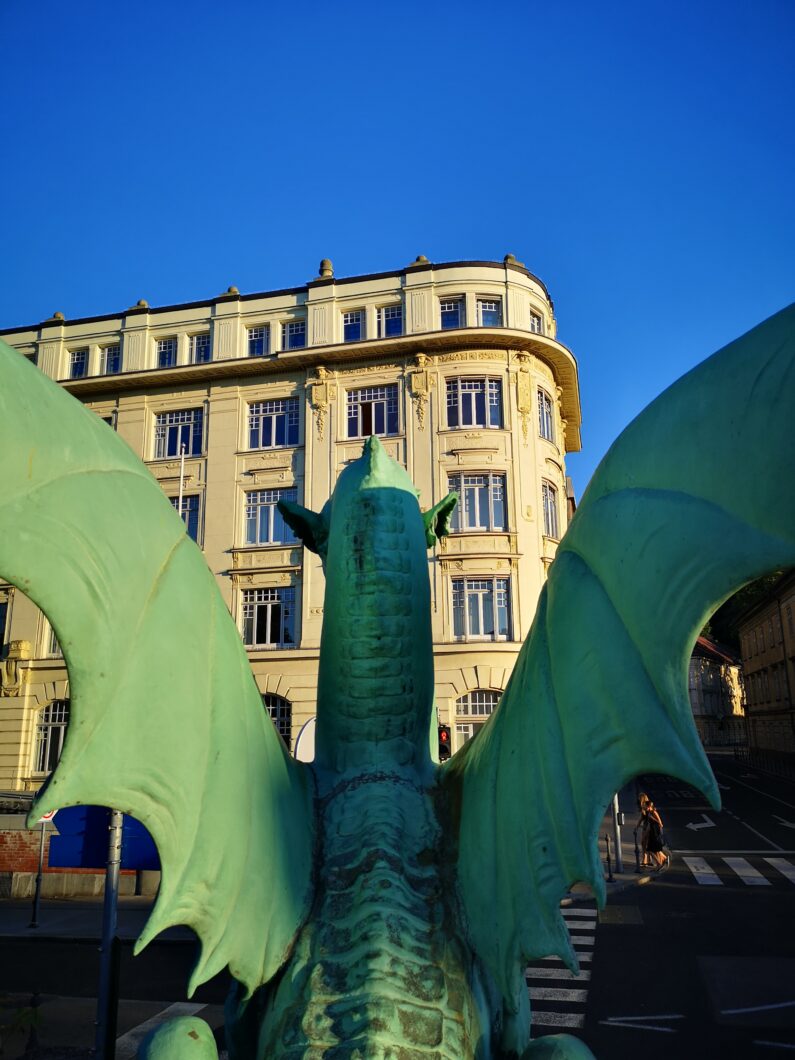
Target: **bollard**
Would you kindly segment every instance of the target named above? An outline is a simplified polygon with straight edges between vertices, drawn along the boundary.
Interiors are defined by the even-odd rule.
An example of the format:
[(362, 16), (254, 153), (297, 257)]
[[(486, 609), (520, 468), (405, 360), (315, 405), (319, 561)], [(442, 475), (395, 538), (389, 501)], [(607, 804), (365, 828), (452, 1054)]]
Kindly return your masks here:
[(606, 858), (608, 875), (607, 878), (607, 882), (614, 882), (611, 864), (610, 847), (610, 839), (609, 834), (605, 833), (606, 851), (607, 853)]
[(35, 881), (35, 887), (31, 922), (28, 924), (29, 928), (38, 928), (38, 921), (42, 884), (43, 865), (45, 841), (45, 821), (41, 820), (41, 825), (40, 842), (37, 874)]

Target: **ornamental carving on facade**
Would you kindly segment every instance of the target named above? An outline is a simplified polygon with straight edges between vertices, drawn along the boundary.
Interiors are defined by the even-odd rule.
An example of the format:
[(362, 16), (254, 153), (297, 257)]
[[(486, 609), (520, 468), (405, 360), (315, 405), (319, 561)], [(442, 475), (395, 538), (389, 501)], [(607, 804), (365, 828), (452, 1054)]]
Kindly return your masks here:
[(432, 373), (427, 367), (433, 364), (432, 359), (423, 353), (416, 355), (416, 367), (410, 371), (410, 377), (413, 401), (419, 430), (424, 432), (426, 410), (431, 391), (437, 383)]
[(322, 441), (325, 435), (325, 426), (327, 413), (331, 402), (336, 399), (337, 387), (333, 382), (328, 382), (332, 377), (331, 373), (324, 366), (316, 366), (316, 378), (309, 380), (310, 397), (312, 405), (315, 411), (318, 439)]
[(20, 694), (21, 690), (27, 679), (28, 673), (27, 668), (23, 668), (19, 663), (30, 659), (32, 655), (32, 647), (29, 641), (23, 640), (12, 640), (9, 646), (7, 658), (0, 663), (0, 696), (16, 696)]
[(533, 397), (530, 370), (530, 359), (525, 355), (518, 355), (516, 359), (518, 363), (518, 370), (516, 375), (517, 391), (517, 407), (521, 420), (523, 440), (526, 447), (528, 443), (529, 424), (533, 406)]

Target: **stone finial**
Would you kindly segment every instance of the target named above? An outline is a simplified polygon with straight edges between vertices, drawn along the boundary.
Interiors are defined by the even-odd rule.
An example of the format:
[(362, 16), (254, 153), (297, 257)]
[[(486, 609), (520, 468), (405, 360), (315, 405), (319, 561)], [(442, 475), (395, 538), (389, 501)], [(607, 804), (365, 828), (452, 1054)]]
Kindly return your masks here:
[(65, 319), (64, 313), (57, 311), (52, 314), (52, 316), (44, 323), (51, 322), (63, 322)]
[(423, 254), (418, 254), (416, 258), (408, 267), (415, 267), (424, 265), (429, 263), (429, 259)]
[(238, 287), (234, 285), (230, 285), (227, 289), (226, 294), (231, 295), (239, 295), (239, 291)]
[(333, 265), (330, 259), (325, 258), (320, 261), (319, 268), (319, 279), (330, 279), (334, 277)]
[(504, 264), (509, 265), (513, 265), (524, 268), (525, 267), (524, 263), (518, 260), (515, 255), (511, 253), (507, 253), (504, 257)]

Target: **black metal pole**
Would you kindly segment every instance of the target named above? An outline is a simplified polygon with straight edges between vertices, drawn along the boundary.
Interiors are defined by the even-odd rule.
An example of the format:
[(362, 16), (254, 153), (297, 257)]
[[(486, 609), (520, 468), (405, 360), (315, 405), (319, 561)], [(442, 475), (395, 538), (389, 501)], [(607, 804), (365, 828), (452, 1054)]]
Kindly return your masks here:
[(43, 870), (43, 864), (45, 840), (45, 831), (46, 825), (43, 820), (40, 826), (41, 830), (40, 835), (40, 843), (38, 863), (38, 869), (36, 877), (33, 904), (32, 919), (29, 925), (30, 928), (37, 928), (41, 893)]
[(635, 873), (640, 873), (641, 869), (640, 860), (640, 851), (638, 842), (637, 829), (636, 827), (633, 834), (634, 836), (634, 849), (636, 866)]
[(608, 874), (607, 878), (608, 882), (614, 882), (614, 877), (612, 872), (610, 850), (610, 839), (609, 834), (606, 833), (604, 838), (606, 843), (607, 859), (606, 857)]
[(98, 996), (95, 1047), (96, 1060), (114, 1060), (118, 994), (118, 974), (113, 964), (118, 964), (118, 942), (116, 938), (117, 904), (122, 838), (122, 812), (115, 810), (110, 810), (108, 854), (105, 882), (99, 989)]

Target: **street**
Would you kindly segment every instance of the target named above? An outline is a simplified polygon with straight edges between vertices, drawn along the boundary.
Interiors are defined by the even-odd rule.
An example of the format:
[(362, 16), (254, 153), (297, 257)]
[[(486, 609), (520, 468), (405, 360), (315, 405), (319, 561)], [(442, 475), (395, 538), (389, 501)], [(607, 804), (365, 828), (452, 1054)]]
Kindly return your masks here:
[[(795, 1051), (795, 784), (752, 770), (728, 756), (713, 761), (725, 808), (716, 814), (699, 793), (669, 777), (640, 777), (638, 787), (648, 792), (660, 810), (673, 857), (669, 870), (638, 877), (633, 871), (632, 828), (637, 817), (633, 787), (621, 794), (626, 815), (623, 882), (611, 886), (606, 908), (599, 913), (588, 895), (575, 892), (563, 910), (582, 969), (575, 978), (554, 957), (535, 962), (526, 975), (534, 1018), (533, 1037), (564, 1031), (579, 1035), (601, 1060), (641, 1055), (645, 1058), (768, 1058)], [(87, 1055), (93, 1041), (94, 1000), (98, 967), (97, 937), (101, 907), (54, 901), (43, 904), (41, 939), (23, 928), (30, 908), (21, 903), (0, 903), (0, 1026), (22, 1007), (37, 1006), (38, 1026), (4, 1034), (4, 1059)], [(120, 911), (120, 925), (125, 925), (120, 974), (118, 1060), (132, 1060), (137, 1043), (152, 1023), (184, 1012), (207, 1018), (220, 1041), (227, 976), (218, 976), (187, 1002), (184, 986), (194, 953), (190, 932), (177, 928), (133, 960), (132, 941), (146, 918), (146, 904), (129, 901)], [(47, 937), (48, 924), (63, 934), (69, 921), (84, 924), (84, 937)], [(16, 930), (7, 928), (16, 915)]]

